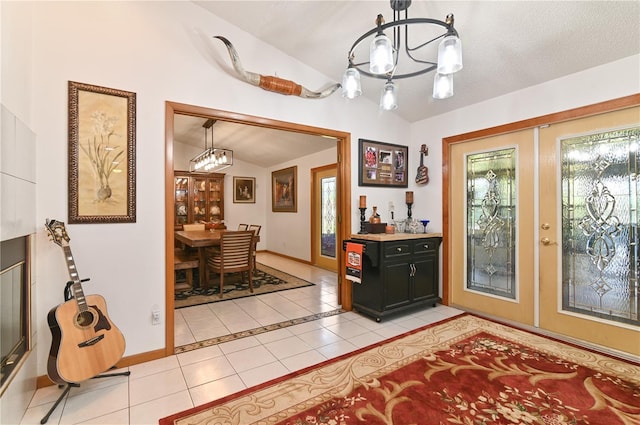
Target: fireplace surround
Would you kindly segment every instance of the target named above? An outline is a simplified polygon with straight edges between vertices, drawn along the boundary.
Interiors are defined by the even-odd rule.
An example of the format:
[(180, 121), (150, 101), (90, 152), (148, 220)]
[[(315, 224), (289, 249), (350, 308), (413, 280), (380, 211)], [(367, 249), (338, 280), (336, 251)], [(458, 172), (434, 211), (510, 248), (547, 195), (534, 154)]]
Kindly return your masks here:
[(0, 395), (4, 392), (17, 372), (31, 347), (30, 332), (31, 325), (30, 320), (30, 284), (31, 280), (30, 271), (30, 246), (31, 240), (30, 236), (22, 236), (0, 242)]

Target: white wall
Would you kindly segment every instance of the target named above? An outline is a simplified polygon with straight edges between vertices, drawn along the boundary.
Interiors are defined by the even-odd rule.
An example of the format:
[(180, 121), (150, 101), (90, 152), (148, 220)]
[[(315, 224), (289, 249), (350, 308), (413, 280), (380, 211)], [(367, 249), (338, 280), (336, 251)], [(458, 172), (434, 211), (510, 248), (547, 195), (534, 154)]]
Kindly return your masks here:
[[(110, 317), (125, 335), (127, 356), (164, 348), (164, 326), (151, 326), (151, 309), (165, 304), (164, 254), (164, 123), (165, 101), (172, 101), (350, 132), (356, 141), (358, 137), (385, 140), (397, 143), (408, 139), (409, 129), (406, 122), (390, 114), (379, 115), (377, 105), (363, 99), (349, 103), (338, 95), (322, 100), (311, 100), (271, 93), (243, 83), (231, 75), (227, 51), (212, 35), (223, 34), (235, 44), (243, 58), (246, 68), (295, 80), (311, 88), (321, 87), (333, 81), (188, 2), (39, 2), (29, 16), (3, 16), (3, 26), (8, 19), (19, 28), (21, 20), (32, 19), (33, 63), (22, 71), (30, 75), (33, 88), (28, 102), (37, 139), (37, 224), (47, 217), (67, 219), (67, 85), (69, 80), (134, 92), (137, 96), (136, 133), (137, 223), (67, 225), (71, 245), (80, 276), (92, 280), (83, 286), (87, 294), (100, 293), (107, 299)], [(49, 309), (61, 301), (62, 289), (67, 279), (66, 267), (58, 247), (48, 241), (41, 226), (38, 233), (38, 311), (43, 318)], [(47, 348), (50, 344), (50, 335), (44, 320), (39, 320), (39, 342)], [(39, 353), (39, 376), (46, 373), (46, 353)], [(259, 191), (270, 187), (264, 183), (257, 186)], [(356, 159), (357, 147), (355, 143), (351, 150)], [(14, 7), (28, 7), (22, 2)]]
[[(265, 229), (267, 233), (268, 241), (266, 248), (270, 251), (280, 253), (295, 258), (311, 261), (311, 238), (310, 223), (311, 213), (310, 209), (311, 199), (311, 168), (336, 163), (336, 149), (330, 149), (320, 152), (277, 165), (268, 170), (268, 189), (266, 195), (266, 207), (269, 211)], [(297, 212), (271, 212), (271, 172), (296, 165), (297, 167)]]

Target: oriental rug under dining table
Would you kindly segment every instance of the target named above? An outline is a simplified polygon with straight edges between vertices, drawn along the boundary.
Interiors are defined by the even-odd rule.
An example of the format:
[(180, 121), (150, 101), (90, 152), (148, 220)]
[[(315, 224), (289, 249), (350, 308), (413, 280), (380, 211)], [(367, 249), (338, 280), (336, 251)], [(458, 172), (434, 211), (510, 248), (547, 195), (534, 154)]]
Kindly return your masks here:
[(160, 425), (234, 424), (238, 425), (261, 424), (287, 425), (412, 424), (436, 425), (453, 424), (473, 425), (488, 424), (547, 424), (636, 425), (640, 423), (640, 364), (630, 359), (615, 357), (473, 315), (465, 313), (262, 384), (161, 419)]

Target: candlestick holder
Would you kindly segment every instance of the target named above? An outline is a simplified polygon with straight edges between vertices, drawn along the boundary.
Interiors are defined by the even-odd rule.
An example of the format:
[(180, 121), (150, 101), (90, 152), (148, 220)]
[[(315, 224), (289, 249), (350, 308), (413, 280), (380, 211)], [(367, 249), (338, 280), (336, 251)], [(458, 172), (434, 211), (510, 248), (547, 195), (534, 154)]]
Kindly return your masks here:
[(412, 217), (412, 212), (411, 210), (413, 203), (406, 202), (408, 203), (406, 203), (408, 210), (407, 215), (410, 220)]
[(357, 233), (360, 234), (368, 234), (368, 233), (365, 228), (366, 221), (365, 220), (365, 215), (366, 207), (361, 207), (359, 208), (360, 212), (360, 231)]

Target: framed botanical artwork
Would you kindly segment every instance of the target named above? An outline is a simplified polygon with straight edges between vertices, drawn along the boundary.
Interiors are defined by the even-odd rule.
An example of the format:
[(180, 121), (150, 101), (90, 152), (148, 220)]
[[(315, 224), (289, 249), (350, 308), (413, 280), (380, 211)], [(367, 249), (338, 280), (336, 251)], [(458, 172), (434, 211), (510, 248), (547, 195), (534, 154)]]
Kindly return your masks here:
[(297, 212), (297, 166), (291, 167), (272, 172), (272, 212)]
[(374, 186), (395, 187), (404, 188), (408, 187), (407, 164), (407, 159), (408, 147), (406, 146), (374, 141), (363, 139), (359, 139), (359, 175), (358, 182), (359, 186)]
[(69, 109), (68, 183), (69, 187), (68, 207), (69, 223), (115, 223), (136, 221), (135, 143), (136, 127), (136, 93), (69, 81), (68, 87)]
[(256, 179), (252, 177), (241, 177), (233, 176), (233, 190), (234, 188), (233, 201), (235, 203), (255, 203), (255, 185)]

